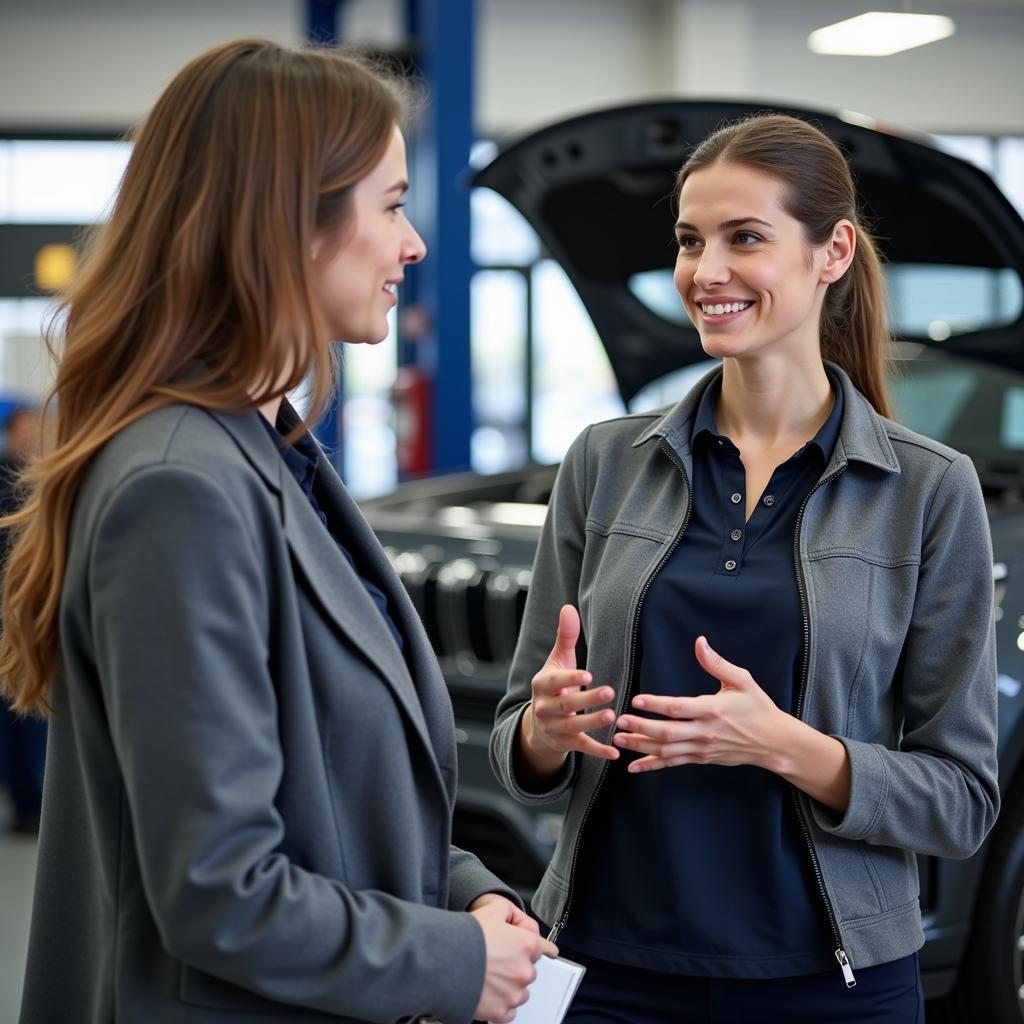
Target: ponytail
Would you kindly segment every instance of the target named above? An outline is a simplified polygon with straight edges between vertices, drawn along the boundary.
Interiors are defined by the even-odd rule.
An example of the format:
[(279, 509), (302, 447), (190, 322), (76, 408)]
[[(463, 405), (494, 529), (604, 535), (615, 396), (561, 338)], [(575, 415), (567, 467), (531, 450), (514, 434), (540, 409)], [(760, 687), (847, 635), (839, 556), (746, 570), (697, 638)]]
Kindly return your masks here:
[(853, 383), (880, 415), (891, 418), (893, 413), (886, 386), (888, 359), (891, 341), (886, 312), (886, 283), (880, 259), (870, 234), (858, 225), (856, 247), (852, 264), (843, 278), (829, 287), (821, 313), (820, 332), (822, 357), (835, 363), (847, 373)]

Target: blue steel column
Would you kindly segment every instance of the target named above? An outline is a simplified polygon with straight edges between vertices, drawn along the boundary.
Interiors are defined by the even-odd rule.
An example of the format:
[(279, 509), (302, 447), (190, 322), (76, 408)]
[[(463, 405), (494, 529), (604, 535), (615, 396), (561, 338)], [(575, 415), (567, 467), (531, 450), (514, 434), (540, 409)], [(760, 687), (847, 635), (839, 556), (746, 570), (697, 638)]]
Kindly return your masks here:
[(427, 261), (406, 271), (410, 279), (405, 298), (423, 307), (427, 334), (416, 343), (400, 345), (400, 359), (426, 371), (432, 377), (432, 471), (443, 472), (469, 468), (473, 424), (470, 331), (470, 204), (465, 179), (474, 132), (475, 0), (406, 0), (406, 27), (418, 55), (419, 68), (428, 92), (426, 107), (409, 133), (412, 217), (428, 247)]
[[(343, 408), (344, 383), (340, 371), (337, 392), (330, 404), (312, 431), (324, 447), (338, 473), (344, 477)], [(319, 46), (336, 46), (339, 40), (338, 27), (340, 12), (345, 0), (307, 0), (306, 43)]]

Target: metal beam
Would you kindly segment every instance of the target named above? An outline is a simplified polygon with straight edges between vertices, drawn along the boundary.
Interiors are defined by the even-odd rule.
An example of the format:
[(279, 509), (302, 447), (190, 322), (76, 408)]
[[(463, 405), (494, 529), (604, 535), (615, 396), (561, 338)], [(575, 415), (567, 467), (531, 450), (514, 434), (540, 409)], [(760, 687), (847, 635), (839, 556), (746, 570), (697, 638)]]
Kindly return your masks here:
[(470, 257), (470, 206), (466, 175), (474, 131), (475, 0), (406, 0), (406, 27), (418, 55), (419, 70), (429, 93), (424, 111), (409, 133), (412, 215), (429, 248), (426, 262), (409, 270), (416, 279), (408, 293), (424, 311), (425, 335), (415, 345), (402, 345), (402, 360), (412, 361), (432, 377), (432, 470), (441, 472), (468, 469), (473, 426), (469, 289), (473, 266)]
[[(313, 433), (322, 444), (335, 469), (344, 478), (344, 431), (343, 427), (344, 391), (344, 381), (339, 369), (337, 392), (333, 400), (314, 427)], [(345, 0), (306, 0), (306, 30), (305, 37), (308, 44), (316, 46), (336, 46), (339, 41), (339, 30), (340, 10)]]

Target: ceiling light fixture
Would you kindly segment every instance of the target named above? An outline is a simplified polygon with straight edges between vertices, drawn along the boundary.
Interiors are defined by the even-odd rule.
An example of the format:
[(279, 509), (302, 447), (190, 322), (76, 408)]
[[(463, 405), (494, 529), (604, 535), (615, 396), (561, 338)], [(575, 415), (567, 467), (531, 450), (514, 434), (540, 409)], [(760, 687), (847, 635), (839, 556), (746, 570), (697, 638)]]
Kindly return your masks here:
[(955, 23), (947, 16), (873, 11), (814, 30), (809, 34), (807, 42), (808, 48), (817, 53), (835, 55), (884, 56), (947, 38), (955, 32)]

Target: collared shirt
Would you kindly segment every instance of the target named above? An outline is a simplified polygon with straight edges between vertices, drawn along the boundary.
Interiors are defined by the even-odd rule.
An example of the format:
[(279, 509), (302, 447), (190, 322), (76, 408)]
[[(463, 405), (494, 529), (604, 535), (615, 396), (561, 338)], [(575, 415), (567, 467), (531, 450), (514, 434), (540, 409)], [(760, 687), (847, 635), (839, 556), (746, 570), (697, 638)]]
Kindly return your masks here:
[[(625, 767), (636, 755), (626, 754), (611, 765), (584, 837), (572, 914), (560, 941), (566, 948), (627, 965), (681, 974), (767, 978), (813, 973), (834, 967), (832, 940), (795, 815), (789, 784), (769, 771), (753, 766), (688, 765), (630, 776)], [(704, 392), (692, 428), (693, 475), (691, 516), (683, 538), (651, 584), (640, 613), (640, 645), (633, 693), (692, 695), (717, 692), (720, 685), (695, 662), (694, 640), (702, 634), (725, 659), (748, 669), (779, 708), (791, 713), (804, 657), (802, 612), (795, 570), (795, 533), (802, 504), (820, 477), (835, 445), (844, 412), (841, 388), (833, 380), (834, 408), (816, 436), (775, 469), (750, 518), (746, 521), (746, 477), (738, 449), (715, 426), (721, 379)]]
[(316, 483), (318, 464), (321, 454), (319, 448), (310, 434), (304, 433), (293, 444), (285, 446), (281, 433), (260, 414), (261, 420), (282, 456), (288, 469), (299, 485), (323, 525), (331, 534), (340, 551), (355, 571), (368, 594), (379, 610), (400, 649), (404, 648), (403, 636), (390, 614), (386, 596), (380, 588), (365, 576), (347, 547), (331, 528), (326, 514), (321, 507), (316, 494)]

